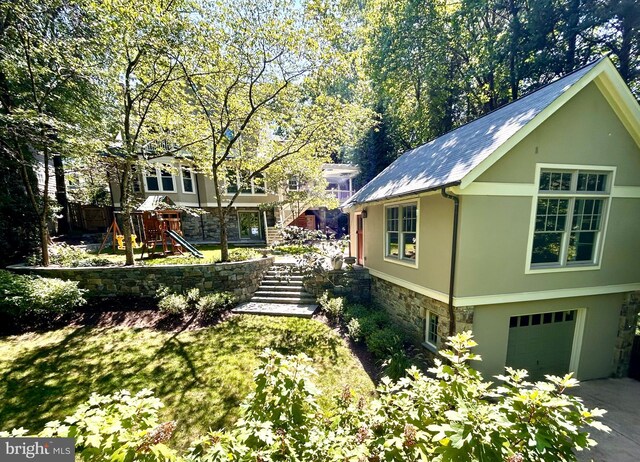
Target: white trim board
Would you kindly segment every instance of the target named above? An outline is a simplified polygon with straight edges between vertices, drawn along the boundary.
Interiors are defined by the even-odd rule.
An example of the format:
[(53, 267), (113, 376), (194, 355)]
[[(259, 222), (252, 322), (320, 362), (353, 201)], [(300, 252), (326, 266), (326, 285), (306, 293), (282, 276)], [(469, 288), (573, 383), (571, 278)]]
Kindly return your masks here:
[[(454, 297), (454, 306), (458, 307), (469, 306), (475, 306), (532, 301), (599, 295), (640, 291), (640, 282), (633, 283), (603, 286), (577, 288), (555, 289), (544, 291), (527, 292), (473, 296), (458, 297)], [(371, 268), (367, 268), (372, 276), (385, 280), (399, 286), (442, 302), (448, 303), (448, 294), (428, 288), (403, 280), (402, 279)]]
[[(507, 183), (485, 182), (474, 182), (462, 191), (459, 187), (450, 188), (453, 193), (462, 196), (494, 196), (517, 197), (531, 197), (537, 193), (537, 189), (535, 183)], [(613, 185), (610, 197), (617, 198), (640, 198), (640, 186), (619, 186)], [(592, 169), (592, 167), (585, 165), (582, 169)]]

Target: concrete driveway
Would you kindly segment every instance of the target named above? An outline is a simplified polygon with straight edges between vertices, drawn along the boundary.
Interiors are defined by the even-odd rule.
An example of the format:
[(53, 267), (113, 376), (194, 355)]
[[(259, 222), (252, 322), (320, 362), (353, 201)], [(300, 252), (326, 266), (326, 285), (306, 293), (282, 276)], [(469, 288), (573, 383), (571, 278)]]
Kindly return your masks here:
[(574, 393), (582, 398), (586, 406), (590, 408), (598, 407), (608, 411), (602, 419), (603, 423), (612, 429), (609, 434), (590, 428), (591, 437), (598, 442), (597, 446), (590, 451), (577, 453), (579, 461), (616, 462), (636, 462), (640, 460), (640, 382), (629, 378), (622, 379), (607, 379), (582, 382)]

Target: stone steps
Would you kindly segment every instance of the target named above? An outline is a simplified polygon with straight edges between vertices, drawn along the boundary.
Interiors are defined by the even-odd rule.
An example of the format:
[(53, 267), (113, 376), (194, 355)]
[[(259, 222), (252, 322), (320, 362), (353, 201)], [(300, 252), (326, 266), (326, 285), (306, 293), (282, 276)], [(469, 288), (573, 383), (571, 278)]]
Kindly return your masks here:
[(291, 266), (291, 263), (276, 263), (266, 272), (257, 291), (249, 302), (239, 306), (232, 311), (239, 313), (274, 315), (306, 317), (310, 317), (317, 308), (316, 298), (304, 290), (303, 281), (303, 275), (293, 274), (287, 266)]

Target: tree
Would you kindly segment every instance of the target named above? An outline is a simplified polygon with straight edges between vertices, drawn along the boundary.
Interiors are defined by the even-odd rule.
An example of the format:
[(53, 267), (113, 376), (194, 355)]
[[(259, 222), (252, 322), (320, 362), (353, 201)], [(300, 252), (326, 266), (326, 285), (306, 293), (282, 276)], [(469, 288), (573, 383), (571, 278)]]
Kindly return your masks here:
[[(86, 140), (84, 136), (95, 119), (92, 107), (93, 85), (87, 73), (89, 63), (93, 62), (91, 54), (92, 33), (81, 4), (62, 0), (46, 0), (39, 2), (17, 0), (0, 3), (0, 150), (19, 173), (28, 202), (36, 215), (40, 246), (41, 262), (45, 266), (49, 264), (48, 244), (49, 240), (48, 223), (51, 212), (51, 200), (47, 191), (51, 180), (48, 166), (52, 156), (80, 151)], [(38, 156), (44, 166), (44, 187), (38, 191), (34, 170)]]
[(103, 68), (104, 73), (103, 82), (106, 86), (106, 102), (110, 106), (105, 116), (109, 118), (112, 130), (110, 143), (107, 139), (109, 161), (115, 168), (121, 195), (121, 213), (127, 265), (134, 265), (133, 247), (131, 242), (132, 226), (131, 216), (134, 207), (133, 178), (135, 166), (147, 159), (177, 153), (186, 146), (176, 146), (174, 132), (180, 121), (180, 115), (174, 108), (182, 103), (175, 100), (183, 95), (178, 63), (184, 50), (184, 38), (191, 21), (190, 15), (196, 12), (194, 4), (187, 0), (166, 1), (162, 0), (104, 0), (94, 5), (93, 14), (100, 20), (98, 25), (103, 49), (108, 53)]
[(182, 119), (191, 128), (184, 133), (185, 139), (205, 139), (202, 143), (193, 144), (189, 150), (202, 171), (212, 178), (220, 233), (222, 261), (228, 260), (228, 240), (227, 221), (239, 193), (252, 182), (264, 185), (265, 174), (270, 187), (276, 187), (283, 174), (315, 170), (351, 138), (362, 127), (366, 128), (365, 110), (334, 89), (336, 74), (345, 69), (343, 58), (331, 45), (333, 39), (326, 34), (325, 12), (313, 2), (303, 5), (286, 1), (242, 0), (233, 3), (214, 1), (205, 3), (191, 44), (189, 58), (179, 61), (188, 86), (188, 93), (199, 110), (195, 112), (187, 104)]

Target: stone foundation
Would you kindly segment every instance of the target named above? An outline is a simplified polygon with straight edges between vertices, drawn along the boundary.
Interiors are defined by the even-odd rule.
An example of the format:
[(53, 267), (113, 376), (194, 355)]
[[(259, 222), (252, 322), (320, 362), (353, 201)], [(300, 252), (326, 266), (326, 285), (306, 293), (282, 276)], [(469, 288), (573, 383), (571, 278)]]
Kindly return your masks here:
[[(183, 212), (182, 217), (182, 228), (184, 236), (187, 240), (220, 242), (220, 233), (219, 220), (217, 216), (217, 210), (214, 208), (202, 208), (207, 212), (200, 216)], [(227, 218), (228, 241), (240, 241), (237, 215), (234, 213)]]
[(205, 293), (226, 291), (234, 293), (240, 302), (249, 300), (260, 284), (264, 273), (271, 267), (274, 261), (273, 256), (260, 259), (238, 262), (207, 264), (118, 267), (68, 268), (15, 266), (6, 268), (16, 272), (34, 274), (47, 277), (78, 281), (79, 287), (88, 291), (87, 296), (94, 297), (131, 296), (153, 297), (158, 289), (165, 286), (176, 292), (183, 292), (195, 287)]
[(371, 302), (371, 277), (367, 268), (354, 267), (350, 269), (332, 270), (323, 275), (317, 275), (304, 281), (304, 285), (306, 290), (317, 297), (326, 291), (333, 297), (345, 297), (349, 302), (365, 304)]
[[(425, 340), (426, 316), (428, 310), (438, 316), (438, 348), (443, 347), (449, 332), (449, 313), (448, 304), (434, 299), (397, 285), (372, 275), (371, 280), (371, 287), (372, 301), (386, 310), (397, 324), (403, 328), (411, 340), (417, 345), (424, 345)], [(474, 307), (455, 307), (456, 332), (472, 330)]]
[(614, 352), (614, 377), (627, 377), (629, 373), (629, 367), (639, 312), (640, 312), (640, 292), (630, 292), (627, 296), (621, 308), (620, 312), (618, 330)]

